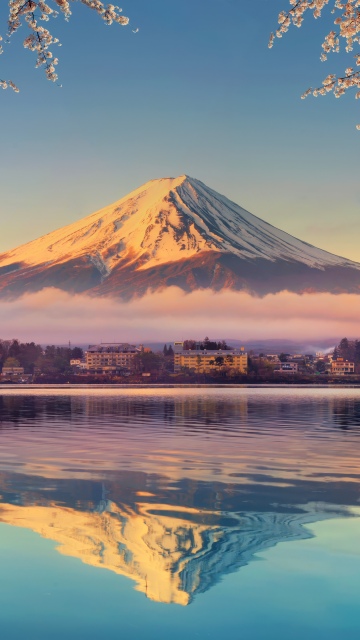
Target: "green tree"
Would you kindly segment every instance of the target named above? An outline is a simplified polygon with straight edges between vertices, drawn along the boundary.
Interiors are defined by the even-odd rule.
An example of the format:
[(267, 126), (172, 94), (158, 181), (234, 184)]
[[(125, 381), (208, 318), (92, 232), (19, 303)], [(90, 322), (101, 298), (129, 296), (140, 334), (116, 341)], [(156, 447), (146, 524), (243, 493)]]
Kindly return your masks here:
[(3, 363), (6, 359), (8, 354), (8, 350), (9, 346), (8, 341), (5, 341), (1, 340), (0, 343), (0, 364), (2, 365)]
[(27, 373), (32, 373), (33, 371), (36, 360), (40, 357), (42, 353), (42, 349), (40, 345), (37, 345), (33, 342), (29, 343), (20, 343), (20, 350), (18, 356), (19, 361), (24, 368)]
[(360, 341), (358, 340), (355, 341), (354, 358), (356, 363), (360, 363)]
[(134, 367), (136, 371), (147, 373), (158, 372), (162, 369), (163, 360), (161, 356), (152, 352), (144, 352), (142, 353), (137, 353), (134, 358)]
[(12, 357), (18, 357), (21, 350), (20, 347), (19, 341), (15, 339), (16, 340), (13, 340), (8, 350), (8, 355)]
[(11, 368), (20, 367), (20, 363), (16, 358), (12, 357), (8, 357), (5, 361), (3, 367), (7, 368)]
[(50, 359), (54, 359), (56, 355), (56, 346), (54, 345), (47, 345), (45, 349), (45, 354), (44, 352), (45, 357)]
[(78, 347), (73, 347), (75, 348), (71, 349), (70, 355), (70, 359), (80, 359), (80, 360), (84, 357), (84, 353), (82, 348)]
[(190, 339), (184, 341), (183, 346), (184, 350), (195, 350), (196, 348), (196, 341), (192, 339)]
[(54, 363), (54, 359), (53, 358), (49, 358), (44, 355), (41, 355), (37, 360), (35, 363), (35, 367), (34, 368), (39, 370), (41, 373), (46, 374), (50, 374), (55, 373)]
[(325, 364), (323, 360), (318, 360), (316, 363), (315, 367), (317, 372), (320, 373), (324, 373), (326, 369)]
[(45, 350), (44, 354), (39, 357), (34, 365), (43, 373), (50, 374), (55, 374), (64, 373), (70, 371), (70, 358), (71, 350), (66, 347), (58, 347), (54, 345), (48, 345)]
[(69, 371), (69, 362), (68, 358), (64, 358), (64, 357), (60, 355), (56, 355), (56, 356), (53, 361), (53, 367), (56, 372), (63, 373)]
[(345, 359), (345, 360), (349, 360), (353, 361), (355, 358), (355, 353), (356, 345), (354, 341), (350, 341), (346, 338), (343, 338), (340, 342), (337, 348), (338, 353), (338, 357), (341, 357)]

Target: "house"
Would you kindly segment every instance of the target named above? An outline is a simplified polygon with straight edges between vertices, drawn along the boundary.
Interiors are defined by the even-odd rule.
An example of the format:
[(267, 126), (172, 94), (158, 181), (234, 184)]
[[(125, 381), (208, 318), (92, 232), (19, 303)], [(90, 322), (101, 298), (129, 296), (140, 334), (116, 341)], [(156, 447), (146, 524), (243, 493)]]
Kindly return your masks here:
[(221, 369), (231, 369), (242, 374), (246, 374), (248, 367), (248, 356), (243, 349), (223, 349), (213, 350), (199, 349), (187, 350), (183, 349), (183, 343), (179, 342), (174, 342), (174, 373), (180, 372), (184, 368), (192, 370), (198, 373), (207, 373)]
[(70, 362), (70, 366), (77, 372), (81, 371), (83, 372), (87, 370), (87, 364), (85, 359), (71, 359)]
[(8, 367), (3, 367), (2, 370), (2, 376), (3, 378), (14, 379), (19, 377), (20, 376), (24, 375), (24, 368), (19, 366), (10, 366)]
[(344, 359), (345, 358), (337, 358), (332, 360), (331, 365), (331, 373), (334, 375), (347, 375), (355, 373), (355, 363)]

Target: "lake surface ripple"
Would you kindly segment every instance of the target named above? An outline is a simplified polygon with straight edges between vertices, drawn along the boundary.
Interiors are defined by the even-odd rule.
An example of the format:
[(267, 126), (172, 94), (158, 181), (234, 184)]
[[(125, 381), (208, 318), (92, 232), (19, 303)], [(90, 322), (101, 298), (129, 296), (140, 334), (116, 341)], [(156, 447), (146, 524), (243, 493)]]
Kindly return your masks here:
[(181, 389), (111, 390), (94, 388), (90, 390), (0, 390), (0, 622), (4, 638), (126, 638), (218, 638), (230, 635), (247, 639), (358, 638), (360, 633), (360, 465), (360, 389)]

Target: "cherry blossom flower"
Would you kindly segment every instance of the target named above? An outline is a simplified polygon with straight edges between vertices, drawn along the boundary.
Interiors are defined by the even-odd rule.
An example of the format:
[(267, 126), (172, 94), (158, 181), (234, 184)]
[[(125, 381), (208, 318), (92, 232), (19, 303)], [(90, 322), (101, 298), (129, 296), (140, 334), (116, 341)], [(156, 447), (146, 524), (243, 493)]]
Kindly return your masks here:
[[(71, 16), (71, 2), (80, 2), (97, 13), (107, 26), (116, 23), (120, 25), (125, 25), (129, 24), (129, 19), (122, 15), (122, 9), (112, 4), (105, 4), (99, 0), (8, 0), (9, 9), (7, 41), (25, 23), (31, 32), (23, 40), (23, 46), (36, 54), (36, 67), (43, 67), (48, 80), (55, 82), (59, 79), (55, 70), (59, 60), (53, 57), (51, 48), (56, 45), (61, 46), (59, 40), (52, 35), (51, 31), (43, 26), (52, 18), (56, 18), (61, 12), (67, 21)], [(15, 92), (20, 91), (12, 81), (0, 79), (0, 88), (6, 89), (11, 87)], [(4, 50), (1, 44), (3, 39), (0, 35), (0, 55)]]
[[(272, 48), (276, 37), (281, 38), (289, 29), (291, 25), (301, 27), (306, 13), (310, 12), (316, 19), (321, 17), (322, 11), (327, 6), (331, 7), (331, 12), (335, 15), (334, 24), (337, 28), (329, 32), (325, 37), (322, 46), (321, 61), (326, 61), (329, 53), (339, 53), (343, 47), (346, 52), (350, 53), (354, 51), (354, 47), (359, 48), (360, 42), (360, 0), (289, 0), (290, 7), (289, 11), (281, 11), (278, 17), (279, 26), (275, 32), (270, 35), (269, 48)], [(325, 95), (331, 92), (339, 99), (348, 89), (360, 89), (360, 67), (360, 53), (354, 53), (354, 66), (348, 67), (341, 76), (330, 74), (324, 79), (321, 87), (307, 89), (301, 97), (305, 98), (311, 94), (316, 97)], [(355, 97), (360, 98), (360, 92), (357, 91)], [(360, 130), (360, 125), (357, 125), (356, 129)]]

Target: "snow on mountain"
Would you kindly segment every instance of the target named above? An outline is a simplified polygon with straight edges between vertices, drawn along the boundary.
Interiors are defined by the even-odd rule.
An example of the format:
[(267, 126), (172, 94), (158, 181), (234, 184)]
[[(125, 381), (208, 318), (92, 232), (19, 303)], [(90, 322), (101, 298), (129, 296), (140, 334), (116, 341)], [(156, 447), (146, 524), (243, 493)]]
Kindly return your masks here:
[[(357, 280), (360, 265), (349, 260), (334, 255), (299, 240), (263, 221), (195, 179), (184, 175), (177, 178), (167, 178), (150, 181), (115, 203), (81, 220), (19, 247), (0, 256), (0, 291), (16, 293), (51, 286), (80, 291), (98, 288), (107, 283), (99, 293), (116, 293), (119, 288), (119, 273), (125, 274), (130, 289), (141, 282), (141, 293), (146, 285), (145, 272), (153, 275), (152, 288), (158, 288), (153, 269), (157, 269), (159, 283), (163, 286), (174, 283), (189, 289), (199, 286), (193, 269), (207, 271), (203, 286), (213, 286), (213, 277), (221, 266), (222, 275), (216, 288), (251, 288), (245, 282), (250, 270), (272, 264), (282, 265), (281, 276), (289, 265), (290, 273), (294, 273), (294, 264), (312, 271), (323, 271), (329, 268), (350, 270), (353, 277), (356, 271), (355, 287), (360, 286)], [(221, 255), (236, 258), (236, 270), (233, 264), (221, 262)], [(178, 269), (175, 276), (170, 266), (181, 262), (182, 268), (181, 278)], [(270, 269), (275, 278), (280, 270)], [(308, 278), (303, 288), (310, 289)], [(282, 288), (290, 288), (282, 283)], [(300, 281), (296, 286), (301, 289)]]
[(29, 265), (61, 261), (83, 255), (90, 255), (105, 277), (119, 261), (127, 257), (132, 261), (140, 257), (144, 258), (143, 268), (171, 261), (175, 259), (189, 257), (202, 251), (212, 250), (232, 253), (247, 259), (260, 257), (270, 260), (283, 259), (296, 260), (317, 268), (330, 264), (345, 265), (351, 262), (296, 239), (261, 220), (198, 181), (184, 175), (176, 179), (168, 178), (150, 181), (121, 200), (81, 220), (20, 247), (0, 257), (0, 267), (20, 261)]
[[(79, 559), (85, 564), (123, 576), (136, 582), (136, 589), (154, 601), (185, 606), (190, 604), (199, 593), (203, 593), (220, 581), (224, 575), (232, 573), (254, 561), (258, 554), (280, 543), (310, 538), (311, 534), (305, 525), (331, 517), (327, 512), (286, 514), (282, 513), (222, 513), (222, 520), (233, 524), (229, 526), (219, 524), (219, 515), (208, 510), (200, 517), (199, 510), (182, 507), (181, 511), (161, 504), (139, 505), (134, 509), (108, 500), (101, 505), (101, 511), (84, 511), (60, 504), (47, 504), (46, 495), (40, 505), (33, 502), (27, 505), (6, 503), (1, 503), (0, 521), (9, 525), (29, 529), (57, 543), (56, 548), (63, 555)], [(207, 523), (211, 519), (215, 521), (212, 525)], [(157, 515), (150, 513), (156, 508)]]

